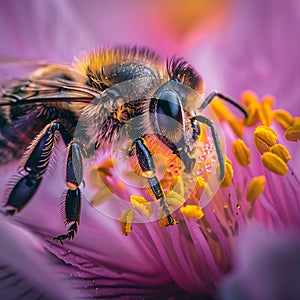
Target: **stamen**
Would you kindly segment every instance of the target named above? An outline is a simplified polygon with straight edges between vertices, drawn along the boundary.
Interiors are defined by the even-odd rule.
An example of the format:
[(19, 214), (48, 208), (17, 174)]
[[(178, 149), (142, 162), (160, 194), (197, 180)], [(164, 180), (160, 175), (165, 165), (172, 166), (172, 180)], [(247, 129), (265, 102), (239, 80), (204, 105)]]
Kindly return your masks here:
[(241, 93), (241, 98), (246, 107), (248, 108), (248, 106), (254, 103), (258, 102), (258, 97), (254, 92), (250, 90), (247, 90)]
[(292, 115), (288, 112), (282, 109), (278, 109), (273, 111), (273, 118), (280, 124), (282, 128), (286, 130), (288, 128), (293, 125), (294, 121)]
[(258, 111), (259, 118), (262, 124), (262, 125), (266, 126), (270, 126), (272, 123), (272, 109), (268, 101), (266, 102), (265, 102), (260, 105), (260, 109)]
[(131, 224), (133, 219), (134, 219), (135, 215), (134, 211), (130, 210), (132, 209), (127, 209), (129, 210), (124, 211), (121, 215), (119, 219), (119, 223), (121, 228), (122, 233), (127, 236), (132, 230), (132, 228)]
[(274, 153), (275, 154), (281, 158), (281, 159), (287, 163), (291, 158), (290, 154), (286, 148), (286, 147), (281, 144), (276, 144), (270, 148), (270, 152)]
[(288, 169), (288, 167), (285, 161), (275, 154), (271, 152), (264, 152), (262, 156), (262, 161), (265, 167), (272, 172), (277, 174), (280, 175), (284, 175), (287, 173)]
[(185, 202), (186, 201), (184, 197), (178, 193), (173, 190), (174, 191), (169, 192), (167, 196), (166, 197), (166, 201), (169, 207), (169, 209), (174, 210), (183, 205)]
[(250, 150), (246, 145), (244, 141), (240, 139), (238, 139), (232, 143), (232, 151), (237, 161), (241, 166), (245, 166), (249, 165), (251, 161), (250, 154)]
[(243, 135), (243, 122), (239, 120), (234, 116), (232, 116), (232, 117), (228, 119), (228, 122), (232, 129), (238, 137), (242, 137)]
[(254, 140), (257, 150), (262, 154), (267, 151), (269, 151), (271, 146), (272, 146), (276, 143), (277, 139), (277, 135), (276, 134), (271, 128), (264, 126), (257, 126), (254, 132)]
[(253, 177), (252, 179), (248, 186), (246, 194), (246, 200), (250, 202), (254, 202), (260, 195), (264, 190), (265, 186), (265, 177), (263, 176)]
[(197, 219), (201, 219), (204, 215), (202, 208), (196, 205), (187, 205), (184, 207), (180, 208), (180, 212), (189, 220), (191, 218)]
[(296, 141), (300, 140), (300, 122), (299, 124), (297, 120), (297, 123), (296, 123), (288, 128), (287, 129), (285, 133), (285, 138), (289, 141), (294, 142), (298, 142)]
[(225, 174), (223, 179), (220, 185), (220, 186), (224, 188), (226, 187), (230, 187), (232, 183), (232, 180), (234, 173), (231, 162), (228, 158), (225, 162)]
[(140, 196), (131, 195), (130, 197), (130, 201), (133, 207), (137, 209), (143, 213), (148, 217), (150, 217), (151, 216), (153, 211), (151, 203), (147, 201), (144, 197)]
[(259, 117), (260, 103), (258, 102), (254, 102), (248, 105), (250, 106), (247, 106), (248, 116), (248, 118), (245, 118), (244, 121), (244, 125), (250, 127), (258, 123), (260, 119)]
[(218, 99), (214, 99), (214, 101), (210, 104), (212, 109), (216, 116), (219, 121), (227, 120), (231, 119), (233, 115), (232, 114), (228, 108), (226, 106), (222, 100)]

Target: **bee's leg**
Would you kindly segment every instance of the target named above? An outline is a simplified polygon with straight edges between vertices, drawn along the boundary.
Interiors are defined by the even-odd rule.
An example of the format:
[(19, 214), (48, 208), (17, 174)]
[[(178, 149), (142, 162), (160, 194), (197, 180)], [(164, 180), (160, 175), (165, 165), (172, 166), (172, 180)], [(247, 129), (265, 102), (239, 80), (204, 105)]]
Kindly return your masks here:
[(166, 216), (167, 220), (167, 225), (172, 225), (177, 223), (175, 219), (172, 216), (166, 201), (165, 194), (163, 189), (159, 181), (155, 175), (156, 172), (154, 162), (151, 154), (145, 143), (144, 139), (139, 138), (133, 141), (132, 146), (135, 146), (135, 150), (139, 165), (142, 170), (142, 176), (146, 177), (155, 196), (157, 200), (158, 200), (164, 216)]
[(61, 235), (53, 239), (63, 244), (63, 240), (67, 239), (72, 240), (77, 232), (80, 221), (81, 207), (81, 192), (79, 187), (82, 182), (83, 178), (83, 167), (82, 154), (86, 154), (86, 151), (82, 144), (78, 142), (73, 140), (68, 146), (68, 152), (66, 168), (66, 183), (68, 190), (66, 195), (64, 207), (65, 217), (65, 224), (72, 223), (68, 230), (67, 234)]
[(49, 124), (44, 127), (44, 128), (37, 136), (33, 141), (30, 147), (25, 155), (26, 158), (22, 172), (25, 173), (14, 186), (10, 192), (5, 207), (7, 207), (5, 214), (8, 215), (12, 215), (16, 212), (19, 212), (31, 199), (37, 190), (41, 182), (43, 176), (48, 166), (53, 147), (57, 138), (56, 131), (60, 131), (61, 123), (54, 121)]
[(221, 182), (224, 176), (225, 170), (224, 160), (221, 148), (219, 139), (218, 134), (214, 125), (212, 121), (205, 117), (198, 115), (200, 116), (196, 116), (195, 119), (200, 122), (205, 124), (210, 127), (216, 150), (219, 162), (220, 168), (220, 180)]
[(200, 107), (200, 111), (201, 110), (208, 106), (212, 101), (215, 97), (218, 97), (228, 102), (237, 108), (244, 114), (247, 119), (248, 115), (248, 112), (240, 105), (236, 102), (230, 98), (226, 96), (221, 93), (214, 91), (213, 92), (209, 94)]

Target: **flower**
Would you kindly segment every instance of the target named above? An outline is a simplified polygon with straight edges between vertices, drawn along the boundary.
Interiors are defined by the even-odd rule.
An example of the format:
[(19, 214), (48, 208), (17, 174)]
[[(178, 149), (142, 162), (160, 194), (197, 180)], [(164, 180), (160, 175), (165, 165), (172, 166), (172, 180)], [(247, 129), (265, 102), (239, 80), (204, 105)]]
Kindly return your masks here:
[[(156, 48), (163, 54), (173, 53), (181, 43), (181, 52), (197, 59), (204, 57), (209, 63), (209, 67), (202, 69), (209, 87), (222, 87), (235, 97), (242, 89), (253, 87), (261, 94), (274, 91), (281, 106), (286, 106), (295, 115), (290, 117), (283, 111), (274, 111), (271, 101), (264, 99), (261, 104), (255, 95), (249, 101), (242, 97), (251, 114), (247, 125), (229, 112), (223, 117), (219, 114), (225, 138), (226, 166), (226, 176), (213, 201), (202, 209), (187, 203), (178, 213), (180, 224), (165, 228), (157, 223), (132, 224), (132, 232), (124, 237), (118, 221), (100, 213), (86, 201), (83, 201), (81, 226), (75, 240), (62, 246), (53, 242), (52, 237), (65, 230), (57, 208), (64, 187), (62, 175), (57, 171), (47, 173), (47, 180), (27, 207), (12, 219), (1, 219), (1, 266), (9, 266), (0, 269), (3, 284), (14, 284), (8, 278), (13, 273), (22, 287), (20, 296), (32, 299), (36, 295), (55, 299), (60, 298), (65, 299), (101, 297), (146, 298), (187, 297), (216, 297), (219, 285), (224, 281), (221, 297), (239, 295), (233, 285), (226, 287), (225, 279), (238, 270), (236, 245), (245, 246), (257, 243), (257, 233), (246, 235), (248, 225), (257, 222), (264, 228), (280, 236), (293, 231), (297, 237), (299, 225), (299, 183), (297, 171), (292, 168), (297, 165), (297, 144), (286, 139), (294, 140), (298, 135), (297, 102), (297, 84), (289, 85), (297, 76), (282, 76), (281, 70), (289, 71), (289, 49), (281, 55), (282, 48), (297, 49), (288, 43), (296, 39), (284, 36), (286, 43), (280, 40), (275, 57), (267, 56), (268, 66), (272, 66), (272, 62), (278, 61), (275, 84), (273, 68), (263, 69), (266, 58), (261, 59), (257, 49), (269, 56), (272, 40), (262, 39), (269, 34), (245, 34), (245, 29), (238, 26), (247, 18), (245, 2), (239, 1), (239, 19), (233, 27), (225, 26), (225, 30), (231, 30), (237, 34), (237, 39), (233, 34), (226, 47), (207, 39), (200, 55), (190, 32), (178, 35), (170, 41), (169, 35), (148, 28), (149, 36), (140, 30), (140, 22), (146, 20), (145, 28), (151, 24), (149, 14), (140, 15), (139, 7), (135, 1), (127, 15), (114, 8), (84, 9), (86, 4), (45, 2), (46, 11), (38, 1), (20, 3), (3, 1), (1, 24), (1, 40), (5, 41), (0, 52), (2, 57), (40, 58), (68, 60), (80, 50), (95, 47), (99, 44), (121, 42), (146, 44)], [(1, 191), (18, 168), (15, 161), (8, 165), (1, 166)], [(277, 22), (278, 13), (273, 9), (267, 10), (269, 18), (264, 15), (260, 19), (264, 26), (254, 25), (276, 33), (272, 28), (264, 27), (273, 16), (280, 27), (290, 22)], [(268, 44), (269, 51), (264, 52), (264, 43), (256, 42), (252, 48), (241, 42), (240, 36), (250, 41), (259, 37)], [(9, 285), (1, 288), (1, 296), (18, 291)], [(274, 248), (291, 242), (280, 237)], [(124, 186), (114, 183), (114, 193), (121, 192)], [(290, 1), (283, 6), (290, 12), (295, 5)], [(63, 155), (57, 155), (57, 165), (63, 164)], [(27, 26), (29, 18), (36, 21), (36, 26)], [(190, 48), (185, 48), (182, 37), (186, 37)], [(250, 8), (255, 9), (258, 2), (251, 0)], [(273, 1), (270, 7), (280, 6), (280, 1)], [(250, 239), (238, 241), (237, 237), (244, 235)], [(199, 180), (196, 192), (203, 187), (203, 182)], [(57, 287), (50, 291), (45, 282)], [(130, 197), (132, 191), (125, 186), (125, 192)], [(58, 152), (63, 152), (63, 145), (58, 144)], [(256, 125), (263, 127), (256, 128), (255, 143), (253, 132)], [(242, 277), (243, 283), (247, 287), (247, 277)], [(250, 60), (239, 59), (241, 53)], [(297, 60), (291, 60), (293, 65), (297, 69)], [(251, 275), (256, 276), (257, 269), (253, 268)], [(268, 129), (272, 120), (272, 131)], [(30, 290), (22, 295), (23, 289)], [(285, 95), (287, 102), (281, 102)], [(218, 116), (217, 106), (214, 113)], [(250, 262), (256, 262), (256, 256)], [(289, 155), (292, 159), (287, 163)], [(67, 44), (69, 53), (65, 50)], [(261, 85), (261, 78), (265, 79)]]

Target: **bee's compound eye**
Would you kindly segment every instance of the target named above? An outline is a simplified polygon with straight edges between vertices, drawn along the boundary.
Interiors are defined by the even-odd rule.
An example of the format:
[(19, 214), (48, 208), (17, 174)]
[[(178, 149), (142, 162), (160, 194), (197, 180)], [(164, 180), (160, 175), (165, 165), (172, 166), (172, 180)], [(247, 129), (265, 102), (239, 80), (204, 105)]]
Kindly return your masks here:
[(157, 110), (156, 108), (158, 124), (162, 128), (169, 128), (171, 124), (170, 123), (170, 118), (174, 119), (175, 120), (181, 124), (183, 123), (182, 108), (181, 110), (180, 100), (177, 94), (178, 93), (168, 90), (163, 92), (162, 92), (159, 97), (157, 104)]

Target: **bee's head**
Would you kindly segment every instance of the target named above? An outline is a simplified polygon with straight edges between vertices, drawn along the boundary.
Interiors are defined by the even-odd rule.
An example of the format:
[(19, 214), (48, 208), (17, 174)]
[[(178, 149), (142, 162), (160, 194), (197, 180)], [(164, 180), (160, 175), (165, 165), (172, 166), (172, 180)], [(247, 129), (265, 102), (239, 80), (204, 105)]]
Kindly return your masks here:
[(155, 97), (151, 99), (150, 108), (151, 125), (159, 139), (165, 144), (181, 159), (185, 166), (185, 172), (189, 173), (193, 170), (196, 160), (191, 157), (196, 139), (200, 131), (199, 127), (196, 121), (193, 119), (192, 112), (187, 109), (184, 104), (188, 97), (194, 96), (192, 97), (199, 96), (193, 91), (191, 94), (191, 89), (174, 80), (170, 80), (159, 88), (155, 94)]

